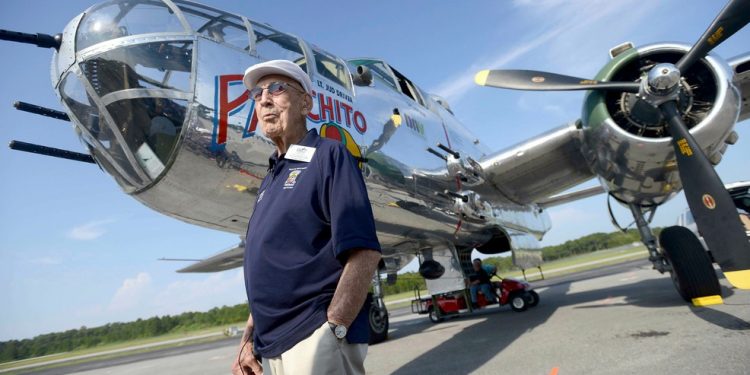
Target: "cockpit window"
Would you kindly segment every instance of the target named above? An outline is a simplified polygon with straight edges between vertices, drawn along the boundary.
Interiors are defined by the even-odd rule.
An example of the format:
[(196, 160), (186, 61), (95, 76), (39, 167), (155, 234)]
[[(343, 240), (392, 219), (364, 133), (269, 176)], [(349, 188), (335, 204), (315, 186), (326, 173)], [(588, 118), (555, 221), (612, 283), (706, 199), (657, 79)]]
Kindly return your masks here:
[(424, 107), (424, 102), (421, 97), (415, 85), (402, 74), (392, 67), (390, 67), (397, 79), (400, 88), (402, 93), (409, 97)]
[(375, 60), (365, 59), (356, 59), (347, 61), (353, 70), (358, 66), (362, 65), (367, 67), (371, 71), (374, 78), (376, 80), (383, 83), (388, 87), (396, 91), (400, 91), (397, 87), (396, 82), (383, 62)]
[(117, 177), (120, 182), (127, 181), (129, 186), (137, 186), (145, 183), (133, 168), (117, 137), (107, 125), (76, 74), (70, 71), (64, 79), (60, 87), (60, 94), (64, 104), (73, 115), (74, 122), (85, 130), (82, 136), (87, 143), (104, 152), (105, 157), (99, 153), (93, 153), (100, 165), (108, 169), (109, 173)]
[(99, 97), (125, 89), (149, 88), (175, 90), (186, 92), (190, 91), (190, 82), (192, 62), (192, 41), (184, 42), (158, 42), (133, 45), (109, 51), (90, 58), (81, 63), (81, 68)]
[(107, 2), (98, 5), (88, 10), (82, 20), (77, 32), (76, 41), (76, 47), (78, 51), (102, 42), (131, 35), (165, 32), (181, 32), (185, 31), (177, 16), (162, 1), (148, 0), (121, 0)]
[(215, 9), (198, 4), (175, 0), (175, 4), (179, 7), (193, 30), (197, 33), (203, 35), (221, 43), (226, 43), (247, 51), (249, 50), (249, 35), (242, 19), (232, 14), (221, 12)]
[(350, 91), (351, 88), (350, 74), (343, 61), (331, 54), (313, 45), (312, 50), (315, 60), (316, 69), (319, 74), (335, 83), (336, 83)]
[(187, 108), (187, 101), (168, 98), (158, 98), (149, 97), (145, 98), (127, 99), (115, 102), (107, 106), (107, 110), (123, 136), (128, 147), (135, 156), (137, 162), (150, 178), (155, 179), (164, 169), (171, 155), (181, 131)]
[(293, 36), (276, 31), (267, 26), (260, 24), (251, 21), (254, 33), (256, 38), (255, 45), (257, 55), (264, 60), (282, 59), (292, 61), (301, 67), (304, 71), (308, 72), (306, 60), (304, 53), (297, 39)]

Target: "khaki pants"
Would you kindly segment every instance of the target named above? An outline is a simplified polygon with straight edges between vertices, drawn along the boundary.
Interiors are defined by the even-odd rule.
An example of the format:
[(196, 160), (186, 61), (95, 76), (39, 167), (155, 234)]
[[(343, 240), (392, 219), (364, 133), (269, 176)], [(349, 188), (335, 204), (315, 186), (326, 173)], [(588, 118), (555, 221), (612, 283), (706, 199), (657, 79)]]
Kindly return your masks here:
[(349, 344), (346, 339), (337, 339), (326, 322), (308, 337), (277, 357), (273, 358), (262, 358), (264, 374), (279, 375), (365, 375), (364, 362), (367, 352), (367, 344)]

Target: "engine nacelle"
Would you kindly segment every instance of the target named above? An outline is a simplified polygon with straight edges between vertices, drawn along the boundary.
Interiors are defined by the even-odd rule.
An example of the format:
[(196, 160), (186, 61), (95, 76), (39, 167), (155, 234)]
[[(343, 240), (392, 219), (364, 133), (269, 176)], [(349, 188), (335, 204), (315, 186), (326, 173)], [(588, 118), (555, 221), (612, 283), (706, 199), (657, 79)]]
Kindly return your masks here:
[[(582, 119), (584, 134), (583, 148), (586, 159), (603, 184), (615, 198), (622, 202), (645, 206), (660, 205), (682, 189), (668, 127), (659, 110), (641, 99), (635, 94), (612, 91), (591, 91), (586, 95)], [(732, 82), (733, 72), (727, 63), (717, 56), (709, 55), (682, 74), (682, 90), (678, 102), (678, 106), (691, 133), (709, 159), (716, 164), (730, 142), (740, 109), (740, 94)], [(655, 44), (625, 51), (615, 57), (599, 72), (596, 79), (603, 81), (641, 81), (653, 65), (664, 62), (675, 63), (689, 50), (690, 46), (675, 44)]]

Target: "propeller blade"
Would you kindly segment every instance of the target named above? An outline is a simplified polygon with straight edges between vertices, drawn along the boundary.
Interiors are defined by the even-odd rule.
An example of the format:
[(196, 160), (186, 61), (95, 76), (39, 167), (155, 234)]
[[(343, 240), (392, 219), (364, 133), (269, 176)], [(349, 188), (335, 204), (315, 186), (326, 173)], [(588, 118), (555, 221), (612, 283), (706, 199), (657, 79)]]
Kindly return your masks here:
[(665, 117), (668, 121), (679, 172), (688, 204), (705, 241), (729, 282), (737, 288), (750, 289), (750, 244), (739, 218), (734, 203), (715, 170), (688, 130), (681, 117), (673, 100), (660, 105)]
[(539, 71), (525, 70), (484, 70), (476, 74), (475, 81), (478, 85), (509, 89), (524, 90), (547, 91), (592, 90), (611, 90), (637, 93), (641, 84), (634, 82), (609, 82), (592, 80)]
[(720, 12), (705, 32), (687, 53), (675, 64), (679, 71), (684, 72), (688, 69), (698, 60), (706, 56), (710, 51), (750, 22), (750, 1), (744, 0), (733, 0), (728, 3)]

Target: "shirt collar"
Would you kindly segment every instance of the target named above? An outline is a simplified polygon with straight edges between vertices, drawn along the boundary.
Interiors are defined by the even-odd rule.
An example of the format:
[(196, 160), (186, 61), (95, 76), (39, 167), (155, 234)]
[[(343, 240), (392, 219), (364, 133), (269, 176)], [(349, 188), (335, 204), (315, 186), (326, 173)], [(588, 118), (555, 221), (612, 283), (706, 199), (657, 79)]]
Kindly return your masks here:
[[(310, 147), (315, 145), (320, 137), (317, 132), (317, 129), (314, 128), (309, 130), (298, 144), (302, 146)], [(278, 151), (274, 151), (269, 158), (269, 164), (268, 171), (272, 170), (277, 163), (284, 158), (285, 153), (280, 156), (278, 155)]]

